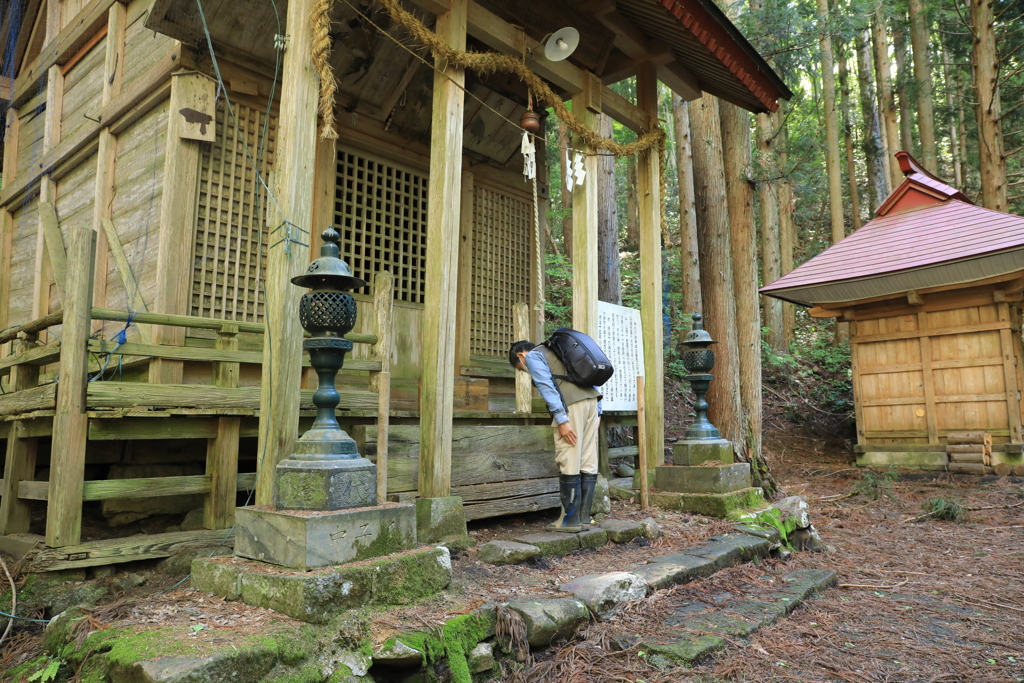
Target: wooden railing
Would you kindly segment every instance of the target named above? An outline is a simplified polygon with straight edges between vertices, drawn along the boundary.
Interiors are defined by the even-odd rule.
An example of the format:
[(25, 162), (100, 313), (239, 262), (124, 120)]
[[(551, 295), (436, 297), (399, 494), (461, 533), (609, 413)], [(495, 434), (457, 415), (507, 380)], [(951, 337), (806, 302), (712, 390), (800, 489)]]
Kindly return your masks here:
[[(264, 324), (165, 314), (124, 312), (90, 306), (94, 233), (85, 228), (68, 230), (68, 298), (64, 310), (0, 333), (0, 344), (12, 342), (12, 354), (0, 360), (0, 376), (8, 376), (6, 392), (0, 396), (0, 417), (6, 417), (7, 445), (5, 475), (0, 482), (0, 535), (28, 531), (28, 500), (47, 500), (47, 546), (72, 546), (79, 542), (83, 501), (204, 493), (204, 527), (221, 530), (233, 526), (236, 491), (254, 487), (255, 474), (238, 474), (238, 450), (242, 416), (257, 416), (261, 394), (258, 386), (238, 386), (241, 364), (263, 364), (262, 350), (239, 350), (239, 334), (264, 334)], [(97, 433), (97, 423), (111, 423), (110, 418), (148, 413), (163, 416), (175, 413), (203, 418), (200, 428), (165, 434), (163, 438), (203, 438), (207, 439), (206, 475), (99, 481), (84, 481), (86, 441)], [(351, 333), (346, 337), (354, 343), (371, 346), (371, 358), (346, 361), (344, 370), (370, 372), (366, 391), (341, 390), (342, 408), (376, 414), (378, 429), (387, 434), (390, 412), (390, 361), (392, 353), (392, 275), (380, 272), (373, 281), (377, 334)], [(128, 357), (144, 363), (156, 359), (211, 363), (211, 384), (157, 384), (146, 382), (89, 380), (102, 366), (88, 361), (90, 354)], [(218, 333), (213, 348), (110, 341), (89, 337), (94, 320), (212, 330)], [(49, 482), (34, 482), (36, 440), (45, 431), (54, 436)], [(38, 345), (40, 333), (62, 324), (60, 340)], [(56, 363), (58, 380), (40, 384), (40, 369)], [(312, 410), (312, 389), (300, 390), (301, 408)], [(139, 427), (128, 418), (126, 435), (112, 435), (126, 438)], [(386, 448), (377, 458), (386, 473)], [(53, 418), (48, 430), (37, 424)]]

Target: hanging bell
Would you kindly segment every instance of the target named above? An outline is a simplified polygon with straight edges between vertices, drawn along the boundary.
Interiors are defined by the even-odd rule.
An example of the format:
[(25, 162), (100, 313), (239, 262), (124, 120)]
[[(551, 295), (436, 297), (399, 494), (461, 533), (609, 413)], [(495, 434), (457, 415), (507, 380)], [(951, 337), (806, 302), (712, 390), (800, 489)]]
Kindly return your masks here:
[(521, 115), (520, 126), (530, 134), (536, 134), (540, 132), (541, 128), (541, 120), (539, 114), (531, 109), (528, 109)]

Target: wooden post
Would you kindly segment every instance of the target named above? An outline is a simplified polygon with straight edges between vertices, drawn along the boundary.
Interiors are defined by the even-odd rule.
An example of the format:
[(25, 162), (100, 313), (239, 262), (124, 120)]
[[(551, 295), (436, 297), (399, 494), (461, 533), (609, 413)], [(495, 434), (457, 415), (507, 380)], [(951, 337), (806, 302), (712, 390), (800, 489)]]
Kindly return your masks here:
[(459, 250), (458, 259), (456, 319), (456, 360), (455, 375), (461, 376), (462, 368), (471, 364), (472, 304), (474, 205), (475, 189), (475, 179), (473, 173), (467, 171), (462, 174)]
[[(532, 385), (530, 377), (527, 373), (516, 371), (515, 376), (516, 398), (516, 413), (532, 413)], [(513, 305), (514, 329), (514, 339), (519, 340), (525, 340), (530, 338), (530, 310), (528, 304), (524, 302), (518, 302)]]
[[(0, 211), (0, 329), (5, 329), (10, 325), (9, 318), (11, 265), (13, 252), (13, 243), (15, 231), (13, 213), (4, 206)], [(4, 183), (11, 184), (17, 176), (18, 144), (20, 121), (17, 110), (12, 108), (7, 111), (5, 126), (5, 141), (3, 159), (3, 177), (8, 179)]]
[[(18, 487), (21, 481), (33, 481), (35, 472), (37, 445), (37, 438), (27, 438), (23, 435), (25, 424), (21, 421), (14, 421), (11, 426), (7, 441), (4, 475), (0, 489), (0, 535), (29, 532), (30, 510), (27, 502), (18, 498)], [(11, 368), (8, 391), (15, 392), (37, 387), (40, 367), (36, 365), (22, 364)], [(11, 351), (15, 354), (25, 352), (35, 346), (36, 335), (32, 334), (13, 342)]]
[(598, 465), (599, 473), (606, 478), (611, 478), (610, 459), (609, 449), (608, 428), (602, 419), (598, 432)]
[(265, 286), (267, 311), (261, 387), (256, 504), (272, 503), (276, 465), (289, 454), (298, 435), (298, 427), (303, 333), (298, 321), (298, 304), (304, 290), (291, 284), (291, 277), (301, 274), (308, 263), (308, 246), (315, 235), (310, 234), (315, 175), (318, 81), (310, 56), (312, 33), (310, 19), (314, 0), (293, 0), (288, 4), (287, 19), (288, 45), (284, 55), (282, 90), (289, 95), (282, 99), (277, 141), (275, 183), (277, 187), (277, 204), (270, 203), (268, 214), (271, 225)]
[[(40, 179), (38, 203), (38, 232), (36, 245), (35, 276), (33, 291), (33, 318), (39, 318), (49, 313), (50, 301), (50, 284), (54, 271), (53, 255), (63, 255), (64, 247), (54, 211), (45, 209), (43, 204), (55, 205), (57, 184), (49, 175)], [(42, 152), (46, 153), (59, 144), (61, 136), (61, 122), (63, 107), (63, 92), (64, 80), (59, 66), (53, 66), (48, 69)], [(55, 34), (49, 33), (56, 26), (59, 31), (59, 11), (47, 9), (47, 43)], [(62, 295), (65, 284), (57, 280), (58, 292)], [(58, 18), (53, 19), (55, 11)]]
[(376, 273), (374, 284), (377, 342), (373, 349), (373, 357), (381, 362), (381, 371), (371, 378), (371, 389), (378, 393), (377, 424), (377, 495), (379, 503), (386, 502), (387, 495), (390, 406), (390, 364), (393, 351), (393, 278), (388, 271)]
[[(1022, 439), (1020, 396), (1018, 389), (1012, 331), (1005, 328), (1000, 330), (1001, 351), (1003, 359), (1004, 376), (1010, 438), (1011, 443), (1021, 443)], [(999, 318), (999, 322), (1011, 322), (1008, 302), (1002, 302), (997, 304)]]
[[(640, 223), (639, 246), (641, 269), (641, 325), (643, 337), (644, 376), (651, 381), (645, 383), (644, 403), (646, 407), (643, 431), (646, 449), (646, 459), (642, 460), (645, 469), (664, 464), (664, 377), (661, 236), (660, 159), (657, 149), (649, 149), (639, 155), (637, 169)], [(655, 126), (658, 119), (658, 101), (656, 67), (649, 61), (638, 66), (637, 83), (638, 104)]]
[(854, 398), (854, 406), (857, 442), (860, 446), (866, 443), (865, 431), (866, 427), (864, 420), (862, 379), (860, 373), (860, 359), (861, 345), (852, 343), (857, 336), (858, 330), (858, 323), (852, 320), (849, 324), (851, 361), (852, 386)]
[[(208, 529), (223, 529), (233, 527), (236, 506), (239, 441), (241, 418), (236, 416), (219, 416), (218, 421), (217, 437), (207, 440), (206, 474), (211, 477), (211, 488), (204, 501), (204, 527)], [(213, 362), (212, 375), (212, 384), (217, 387), (234, 388), (238, 386), (240, 366), (238, 362), (222, 362)], [(238, 351), (238, 325), (227, 323), (219, 329), (216, 350)]]
[[(199, 73), (181, 72), (172, 75), (172, 81), (166, 142), (163, 191), (161, 202), (161, 227), (159, 235), (155, 301), (152, 311), (163, 314), (186, 315), (190, 312), (195, 226), (198, 203), (198, 188), (201, 157), (200, 142), (184, 137), (189, 131), (187, 122), (179, 110), (192, 106), (202, 93), (211, 101), (212, 82)], [(150, 363), (148, 380), (152, 383), (180, 384), (183, 380), (183, 360), (154, 359)], [(186, 328), (161, 326), (154, 329), (152, 339), (153, 344), (183, 346)]]
[[(117, 139), (107, 127), (100, 130), (96, 162), (92, 226), (98, 234), (96, 270), (96, 281), (94, 285), (94, 306), (105, 307), (108, 275), (109, 236), (103, 220), (110, 221), (114, 187), (115, 160), (117, 148)], [(127, 12), (126, 5), (115, 1), (108, 10), (107, 32), (101, 103), (105, 107), (121, 90), (124, 62), (124, 52)], [(133, 291), (125, 289), (130, 301)], [(136, 296), (141, 301), (141, 293)], [(143, 340), (148, 343), (148, 337)]]
[(645, 382), (643, 376), (637, 376), (638, 424), (638, 444), (640, 483), (640, 509), (645, 509), (649, 506), (648, 495), (648, 454), (646, 453), (648, 446), (646, 435), (647, 428), (645, 422), (646, 415), (645, 404)]
[(925, 413), (928, 443), (935, 445), (939, 444), (936, 401), (932, 363), (932, 348), (931, 337), (927, 335), (928, 322), (927, 313), (922, 311), (918, 313), (918, 329), (921, 333), (920, 342), (920, 348), (923, 388), (925, 400)]
[(46, 529), (46, 544), (51, 547), (74, 545), (80, 542), (85, 458), (88, 429), (86, 410), (86, 396), (88, 359), (87, 348), (90, 332), (95, 260), (96, 233), (88, 228), (69, 228), (66, 232), (68, 244), (67, 297), (64, 307), (60, 361), (60, 382), (57, 391), (53, 430)]
[[(428, 227), (425, 281), (425, 312), (422, 334), (422, 380), (420, 426), (419, 495), (425, 498), (450, 496), (451, 443), (454, 379), (456, 304), (460, 224), (464, 104), (464, 71), (439, 61), (445, 72), (435, 72), (433, 87), (430, 169), (428, 192)], [(450, 10), (437, 16), (435, 30), (439, 37), (454, 49), (465, 49), (468, 0), (450, 0)]]
[[(574, 135), (572, 139), (574, 147), (584, 153), (585, 180), (583, 186), (574, 186), (572, 193), (572, 227), (573, 328), (597, 338), (598, 266), (598, 158), (591, 153), (596, 151), (587, 147)], [(572, 98), (573, 111), (578, 121), (595, 130), (600, 109), (600, 93), (594, 88), (594, 79), (588, 78), (585, 82), (585, 90)], [(569, 155), (570, 168), (575, 154), (570, 150)]]

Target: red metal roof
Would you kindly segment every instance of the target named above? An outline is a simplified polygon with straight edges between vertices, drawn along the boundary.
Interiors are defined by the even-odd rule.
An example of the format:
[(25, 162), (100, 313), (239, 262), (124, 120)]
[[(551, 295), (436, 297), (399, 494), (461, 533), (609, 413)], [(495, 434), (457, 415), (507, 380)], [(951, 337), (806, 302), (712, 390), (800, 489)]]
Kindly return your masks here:
[[(887, 274), (962, 260), (1024, 246), (1024, 217), (995, 211), (972, 205), (964, 195), (928, 174), (914, 163), (907, 177), (879, 209), (880, 215), (846, 238), (760, 290), (765, 293)], [(905, 205), (917, 207), (899, 211), (901, 200), (916, 198)]]

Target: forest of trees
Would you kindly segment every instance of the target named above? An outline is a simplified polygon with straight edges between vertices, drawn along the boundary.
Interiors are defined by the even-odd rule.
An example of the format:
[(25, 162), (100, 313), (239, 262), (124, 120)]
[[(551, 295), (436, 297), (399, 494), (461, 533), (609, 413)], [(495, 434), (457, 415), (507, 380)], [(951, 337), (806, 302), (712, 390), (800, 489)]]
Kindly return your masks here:
[[(825, 326), (778, 300), (761, 298), (755, 291), (863, 225), (903, 178), (893, 154), (907, 150), (931, 172), (984, 207), (1018, 214), (1024, 212), (1024, 2), (1015, 0), (791, 0), (720, 0), (721, 6), (795, 93), (776, 113), (754, 115), (709, 95), (686, 103), (662, 86), (660, 112), (669, 141), (663, 158), (663, 230), (666, 326), (666, 368), (678, 371), (674, 347), (689, 328), (689, 313), (700, 311), (718, 344), (711, 418), (729, 440), (746, 445), (750, 456), (760, 455), (762, 364), (814, 345), (829, 344), (842, 353), (846, 326)], [(635, 159), (606, 157), (600, 173), (600, 299), (639, 307), (638, 230)], [(552, 116), (548, 128), (551, 198), (548, 216), (548, 317), (554, 325), (569, 322), (572, 244), (571, 202), (561, 183), (568, 133)], [(603, 133), (625, 142), (635, 135), (603, 116)], [(613, 86), (626, 97), (635, 96), (632, 79)]]

